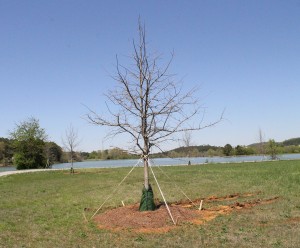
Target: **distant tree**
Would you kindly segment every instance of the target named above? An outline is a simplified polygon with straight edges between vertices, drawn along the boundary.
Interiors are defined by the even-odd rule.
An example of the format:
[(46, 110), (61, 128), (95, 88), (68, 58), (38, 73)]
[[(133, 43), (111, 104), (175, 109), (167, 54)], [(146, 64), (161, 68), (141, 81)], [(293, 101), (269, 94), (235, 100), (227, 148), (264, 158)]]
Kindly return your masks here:
[(9, 139), (0, 137), (0, 164), (4, 165), (2, 166), (7, 166), (12, 164), (13, 163), (12, 160), (14, 152), (13, 143), (13, 141)]
[(73, 164), (76, 154), (75, 155), (75, 150), (78, 146), (80, 142), (78, 136), (78, 132), (73, 128), (72, 124), (66, 129), (65, 134), (65, 138), (63, 138), (63, 141), (64, 147), (69, 153), (71, 165), (70, 172), (72, 174), (74, 173), (74, 169)]
[[(198, 156), (199, 153), (197, 149), (196, 148), (196, 153), (195, 150), (189, 149), (191, 145), (192, 137), (191, 131), (186, 130), (183, 132), (182, 139), (184, 147), (188, 148), (187, 151), (187, 157), (191, 157), (190, 156), (194, 157)], [(190, 160), (188, 163), (190, 164)]]
[(105, 151), (102, 151), (101, 155), (102, 159), (109, 159), (109, 153), (107, 149), (103, 150)]
[(239, 156), (240, 155), (245, 155), (245, 151), (243, 147), (239, 145), (237, 146), (236, 146), (235, 150), (235, 154)]
[(285, 146), (284, 148), (284, 152), (282, 153), (300, 153), (300, 146), (296, 145), (291, 145), (289, 146)]
[(183, 145), (186, 147), (190, 147), (192, 144), (191, 145), (192, 141), (192, 136), (191, 132), (186, 130), (186, 131), (183, 132), (182, 139)]
[[(94, 124), (102, 126), (108, 126), (113, 128), (111, 135), (126, 134), (132, 138), (133, 149), (143, 158), (144, 166), (144, 186), (140, 210), (154, 210), (153, 194), (149, 180), (149, 165), (148, 161), (151, 147), (160, 147), (163, 142), (174, 139), (174, 135), (187, 131), (196, 131), (215, 124), (221, 120), (207, 125), (202, 125), (202, 118), (197, 118), (198, 122), (195, 126), (191, 125), (191, 119), (198, 115), (202, 109), (195, 94), (195, 89), (184, 92), (182, 88), (175, 82), (171, 74), (168, 73), (172, 58), (167, 62), (165, 66), (161, 65), (161, 58), (150, 53), (147, 48), (146, 35), (145, 27), (139, 21), (139, 43), (133, 42), (132, 66), (124, 66), (120, 65), (117, 57), (116, 75), (113, 77), (117, 83), (116, 89), (109, 92), (107, 95), (108, 100), (113, 108), (108, 105), (110, 116), (100, 115), (91, 110), (87, 116), (89, 121)], [(144, 198), (147, 194), (149, 197)]]
[(277, 159), (278, 150), (278, 146), (274, 139), (270, 139), (268, 142), (267, 149), (267, 151), (271, 158), (273, 160)]
[(62, 154), (63, 152), (61, 147), (54, 142), (46, 142), (45, 146), (47, 163), (47, 167), (52, 167), (50, 166), (56, 162), (61, 162), (62, 160)]
[(82, 159), (83, 160), (87, 160), (89, 157), (89, 153), (87, 152), (81, 152), (80, 155)]
[(89, 153), (88, 159), (100, 159), (99, 156), (99, 152), (95, 151), (93, 151)]
[(211, 157), (216, 155), (216, 151), (215, 150), (210, 148), (207, 152), (207, 156)]
[(225, 156), (229, 156), (232, 155), (233, 148), (230, 144), (226, 144), (223, 149), (223, 152)]
[(265, 154), (265, 144), (263, 134), (261, 128), (259, 128), (259, 152), (258, 150), (259, 154)]
[(237, 145), (239, 146), (236, 146), (234, 150), (235, 150), (235, 155), (251, 155), (255, 153), (254, 149), (250, 147), (248, 147)]
[(244, 148), (246, 152), (245, 156), (246, 155), (252, 155), (256, 153), (256, 151), (252, 148), (254, 147), (244, 147)]
[(5, 157), (5, 142), (4, 141), (0, 141), (0, 164), (1, 164)]
[(45, 168), (46, 166), (45, 143), (47, 136), (44, 129), (40, 127), (38, 119), (32, 117), (27, 120), (16, 124), (16, 128), (10, 133), (11, 139), (14, 139), (13, 144), (15, 149), (14, 158), (14, 163), (17, 169), (24, 169)]

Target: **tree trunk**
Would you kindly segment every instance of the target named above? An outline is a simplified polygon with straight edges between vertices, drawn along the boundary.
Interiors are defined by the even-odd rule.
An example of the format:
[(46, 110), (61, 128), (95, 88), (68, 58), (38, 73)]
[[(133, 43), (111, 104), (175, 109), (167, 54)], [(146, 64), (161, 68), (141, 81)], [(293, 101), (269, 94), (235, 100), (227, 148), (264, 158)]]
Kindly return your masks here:
[(148, 162), (147, 158), (144, 158), (144, 186), (146, 190), (149, 190), (149, 173)]
[(73, 174), (74, 173), (73, 162), (73, 151), (71, 151), (71, 166), (70, 173)]
[(144, 157), (143, 159), (144, 165), (144, 187), (142, 191), (142, 195), (139, 210), (142, 211), (154, 211), (156, 208), (154, 201), (154, 198), (153, 191), (150, 184), (149, 183), (149, 166), (148, 162), (149, 150), (149, 146), (148, 141), (146, 138), (144, 141), (144, 149), (143, 153)]

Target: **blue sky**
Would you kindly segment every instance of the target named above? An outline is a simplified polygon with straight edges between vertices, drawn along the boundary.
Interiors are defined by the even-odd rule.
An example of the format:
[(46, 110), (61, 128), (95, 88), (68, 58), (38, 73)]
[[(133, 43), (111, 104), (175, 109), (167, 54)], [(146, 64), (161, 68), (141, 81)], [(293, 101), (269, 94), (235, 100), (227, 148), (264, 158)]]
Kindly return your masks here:
[[(149, 46), (151, 50), (160, 52), (167, 62), (173, 49), (176, 55), (170, 69), (187, 89), (200, 85), (199, 95), (206, 109), (205, 121), (209, 122), (218, 118), (222, 111), (226, 109), (224, 121), (214, 127), (194, 133), (192, 143), (196, 145), (207, 144), (224, 146), (227, 142), (235, 146), (258, 142), (258, 129), (262, 129), (266, 140), (272, 138), (277, 141), (300, 136), (300, 116), (299, 112), (300, 100), (300, 1), (212, 1), (102, 1), (32, 0), (28, 1), (0, 0), (0, 27), (1, 32), (0, 49), (0, 137), (8, 137), (8, 131), (14, 129), (15, 124), (32, 116), (38, 118), (51, 139), (61, 145), (61, 139), (70, 123), (76, 128), (81, 139), (80, 150), (89, 151), (108, 148), (112, 146), (126, 147), (126, 137), (118, 137), (111, 140), (102, 140), (109, 129), (91, 125), (83, 117), (87, 112), (86, 105), (99, 112), (105, 111), (105, 98), (103, 94), (114, 87), (114, 82), (110, 76), (115, 70), (115, 55), (119, 55), (122, 64), (130, 63), (127, 57), (132, 51), (132, 40), (137, 37), (137, 24), (139, 15), (146, 25)], [(178, 143), (170, 143), (165, 145), (164, 149), (176, 147)]]

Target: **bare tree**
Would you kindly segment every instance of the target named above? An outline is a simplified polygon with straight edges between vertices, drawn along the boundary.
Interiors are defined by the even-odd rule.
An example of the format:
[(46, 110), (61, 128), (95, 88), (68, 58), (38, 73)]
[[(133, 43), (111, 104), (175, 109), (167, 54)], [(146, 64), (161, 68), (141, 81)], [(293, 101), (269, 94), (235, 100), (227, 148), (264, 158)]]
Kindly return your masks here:
[[(185, 130), (182, 135), (182, 142), (184, 147), (186, 147), (187, 151), (186, 149), (187, 153), (187, 157), (190, 157), (190, 148), (192, 139), (192, 135), (191, 131)], [(188, 164), (189, 165), (191, 165), (191, 161), (189, 159)]]
[[(144, 186), (146, 190), (152, 189), (149, 183), (148, 158), (151, 147), (159, 147), (163, 142), (171, 140), (173, 135), (182, 132), (198, 130), (214, 125), (222, 119), (222, 115), (218, 121), (202, 126), (203, 116), (197, 116), (203, 110), (199, 104), (198, 98), (195, 97), (195, 88), (185, 93), (179, 84), (174, 81), (174, 75), (167, 73), (173, 58), (173, 53), (171, 59), (164, 65), (160, 65), (160, 57), (152, 54), (148, 52), (147, 48), (145, 27), (139, 20), (139, 39), (138, 44), (133, 40), (133, 53), (131, 57), (133, 64), (127, 67), (120, 65), (118, 57), (116, 59), (116, 74), (112, 77), (117, 83), (116, 88), (108, 92), (106, 96), (109, 102), (107, 107), (111, 117), (100, 115), (90, 109), (87, 117), (90, 122), (97, 125), (113, 127), (111, 135), (129, 134), (135, 147), (139, 150), (144, 162)], [(198, 123), (193, 125), (188, 121), (194, 119)], [(114, 110), (109, 106), (114, 105)]]
[(73, 175), (74, 171), (73, 162), (74, 160), (75, 150), (78, 146), (80, 142), (78, 137), (78, 133), (76, 129), (75, 131), (71, 123), (70, 126), (66, 129), (65, 134), (65, 138), (62, 139), (63, 144), (65, 148), (69, 153), (71, 163), (71, 167), (70, 171)]
[(191, 145), (192, 138), (192, 134), (191, 131), (187, 131), (187, 130), (183, 132), (182, 139), (183, 146), (188, 147), (192, 146)]
[(263, 155), (265, 154), (264, 136), (262, 131), (260, 127), (259, 130), (259, 153)]
[(53, 159), (52, 160), (53, 154), (50, 148), (49, 143), (46, 143), (45, 146), (45, 150), (46, 164), (46, 168), (51, 168)]

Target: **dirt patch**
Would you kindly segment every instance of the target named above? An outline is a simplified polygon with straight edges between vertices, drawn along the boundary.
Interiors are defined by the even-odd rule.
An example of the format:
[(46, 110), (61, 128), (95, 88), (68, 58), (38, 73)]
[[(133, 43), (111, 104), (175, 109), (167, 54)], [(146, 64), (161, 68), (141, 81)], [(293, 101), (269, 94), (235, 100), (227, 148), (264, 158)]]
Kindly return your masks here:
[[(210, 221), (220, 215), (228, 214), (234, 211), (251, 208), (260, 204), (269, 204), (278, 199), (278, 197), (263, 200), (259, 199), (243, 202), (238, 202), (228, 205), (221, 205), (208, 208), (200, 211), (192, 204), (188, 204), (185, 202), (177, 202), (169, 205), (169, 207), (176, 225), (172, 221), (164, 204), (160, 204), (160, 207), (154, 211), (139, 212), (138, 208), (138, 204), (108, 210), (101, 214), (95, 216), (94, 220), (99, 228), (116, 231), (121, 230), (131, 230), (136, 232), (149, 233), (164, 233), (186, 223), (191, 223), (199, 225), (203, 224), (208, 221)], [(233, 195), (232, 199), (234, 196), (236, 200), (241, 195)], [(199, 200), (195, 200), (194, 203)]]
[(300, 217), (293, 217), (291, 218), (290, 218), (286, 221), (289, 223), (299, 223), (300, 221)]
[(181, 200), (174, 203), (174, 204), (188, 207), (195, 206), (200, 204), (201, 200), (207, 203), (223, 201), (228, 201), (235, 200), (241, 198), (245, 198), (255, 196), (260, 194), (261, 193), (259, 190), (258, 192), (250, 193), (235, 193), (224, 196), (210, 196), (206, 198), (198, 198), (193, 200), (192, 202), (188, 200)]
[[(127, 229), (133, 229), (139, 232), (165, 232), (170, 230), (176, 227), (169, 216), (165, 205), (161, 205), (157, 210), (153, 211), (149, 211), (139, 212), (139, 204), (134, 204), (136, 205), (127, 206), (114, 209), (106, 211), (106, 212), (95, 217), (95, 220), (99, 228), (112, 229), (110, 230)], [(174, 219), (177, 224), (195, 219), (199, 217), (199, 211), (195, 211), (191, 209), (175, 205), (168, 206), (169, 207)]]
[(217, 201), (232, 200), (243, 197), (249, 197), (253, 196), (258, 195), (262, 192), (259, 191), (258, 192), (250, 193), (236, 193), (224, 196), (219, 197), (215, 196), (211, 196), (205, 199), (207, 201)]

